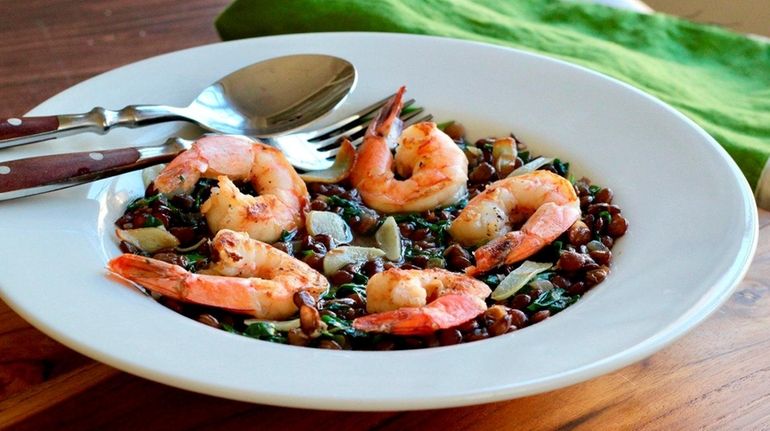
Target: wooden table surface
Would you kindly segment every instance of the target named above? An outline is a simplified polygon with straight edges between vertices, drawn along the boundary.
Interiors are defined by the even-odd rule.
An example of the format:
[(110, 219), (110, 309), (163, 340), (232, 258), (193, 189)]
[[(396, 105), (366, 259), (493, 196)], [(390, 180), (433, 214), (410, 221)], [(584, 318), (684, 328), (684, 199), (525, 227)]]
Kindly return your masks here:
[[(760, 238), (757, 253), (746, 278), (726, 304), (700, 326), (669, 347), (643, 361), (613, 373), (567, 388), (527, 398), (471, 407), (411, 412), (349, 413), (290, 409), (236, 402), (188, 392), (135, 377), (89, 359), (57, 343), (32, 327), (0, 301), (0, 429), (315, 429), (376, 429), (380, 430), (435, 429), (493, 430), (508, 429), (753, 429), (770, 428), (770, 216), (770, 212), (760, 211)], [(157, 54), (218, 41), (211, 22), (228, 0), (150, 0), (138, 2), (127, 0), (76, 1), (68, 0), (0, 0), (0, 117), (18, 116), (65, 88), (101, 72)]]

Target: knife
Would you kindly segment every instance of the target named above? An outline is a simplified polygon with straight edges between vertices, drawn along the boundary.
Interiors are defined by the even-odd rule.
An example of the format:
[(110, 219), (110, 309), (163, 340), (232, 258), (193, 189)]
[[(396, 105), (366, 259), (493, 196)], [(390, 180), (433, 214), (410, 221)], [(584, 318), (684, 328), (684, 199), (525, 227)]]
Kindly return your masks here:
[(159, 146), (133, 147), (99, 151), (91, 151), (42, 156), (6, 161), (0, 161), (0, 201), (15, 199), (40, 194), (71, 187), (141, 169), (154, 165), (168, 162), (181, 152), (190, 148), (193, 141), (172, 137)]

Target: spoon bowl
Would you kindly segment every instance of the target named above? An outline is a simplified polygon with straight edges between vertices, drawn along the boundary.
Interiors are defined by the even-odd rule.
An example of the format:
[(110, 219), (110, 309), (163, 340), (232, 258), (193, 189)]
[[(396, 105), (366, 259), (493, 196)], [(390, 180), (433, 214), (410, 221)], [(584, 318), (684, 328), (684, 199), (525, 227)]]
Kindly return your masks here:
[(323, 116), (339, 105), (356, 85), (356, 70), (352, 64), (340, 58), (324, 55), (307, 54), (281, 57), (247, 66), (232, 73), (203, 90), (187, 109), (190, 117), (195, 119), (202, 127), (215, 132), (265, 137), (288, 132), (304, 126)]
[(188, 121), (214, 132), (261, 137), (275, 136), (301, 128), (323, 116), (338, 106), (354, 88), (357, 80), (357, 72), (352, 64), (342, 58), (318, 54), (300, 54), (273, 58), (247, 66), (228, 75), (204, 89), (188, 107), (175, 107), (160, 105), (131, 105), (117, 111), (97, 107), (86, 113), (53, 116), (0, 119), (0, 149), (85, 132), (104, 134), (114, 127), (137, 127), (169, 121)]

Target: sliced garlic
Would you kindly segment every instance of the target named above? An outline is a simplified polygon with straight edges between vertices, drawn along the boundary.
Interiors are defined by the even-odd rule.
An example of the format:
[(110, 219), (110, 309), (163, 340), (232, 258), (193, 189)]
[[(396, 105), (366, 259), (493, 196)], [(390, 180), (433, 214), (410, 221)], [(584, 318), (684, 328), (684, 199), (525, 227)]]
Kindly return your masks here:
[(116, 235), (119, 239), (128, 243), (146, 252), (151, 253), (162, 249), (178, 247), (180, 243), (176, 237), (162, 227), (143, 227), (145, 228), (128, 229), (124, 230), (120, 229), (116, 229)]
[(384, 251), (387, 258), (392, 261), (396, 261), (400, 260), (402, 256), (401, 237), (400, 230), (395, 220), (392, 216), (389, 216), (375, 234), (375, 238), (380, 249)]
[(527, 260), (505, 277), (491, 294), (492, 299), (498, 301), (506, 299), (516, 293), (538, 274), (551, 268), (554, 264), (550, 263), (541, 263)]
[(510, 137), (497, 139), (493, 144), (493, 156), (494, 166), (501, 179), (514, 170), (517, 154), (517, 149), (515, 140)]
[(549, 158), (539, 157), (516, 169), (507, 176), (510, 177), (521, 175), (533, 172), (539, 168), (545, 165), (554, 161), (554, 158)]
[(385, 255), (384, 251), (378, 248), (353, 246), (341, 246), (330, 250), (325, 256), (323, 260), (323, 269), (325, 275), (330, 276), (346, 265), (353, 263), (362, 263)]
[(306, 216), (306, 229), (310, 235), (314, 235), (325, 234), (330, 236), (338, 243), (349, 243), (353, 238), (351, 229), (341, 216), (335, 213), (326, 211), (310, 211)]
[(310, 171), (299, 175), (305, 182), (329, 183), (337, 183), (346, 179), (349, 175), (354, 163), (356, 154), (356, 150), (346, 137), (341, 146), (332, 166), (324, 170), (314, 171)]

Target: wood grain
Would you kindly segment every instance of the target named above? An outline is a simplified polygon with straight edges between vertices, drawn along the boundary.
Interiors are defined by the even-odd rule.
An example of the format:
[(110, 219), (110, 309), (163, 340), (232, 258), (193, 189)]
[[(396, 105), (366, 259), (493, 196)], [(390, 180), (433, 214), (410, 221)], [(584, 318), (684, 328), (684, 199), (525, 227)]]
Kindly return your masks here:
[(59, 126), (59, 119), (55, 116), (49, 116), (45, 117), (26, 117), (5, 119), (0, 117), (0, 140), (3, 140), (34, 135), (57, 130)]
[(133, 147), (93, 152), (80, 152), (41, 156), (2, 162), (2, 166), (8, 171), (0, 179), (0, 193), (55, 183), (83, 175), (109, 171), (132, 164), (138, 161), (141, 155), (138, 149)]
[[(471, 407), (411, 412), (347, 413), (279, 408), (231, 401), (183, 391), (135, 377), (90, 360), (48, 338), (0, 303), (0, 429), (38, 430), (49, 429), (65, 430), (246, 429), (381, 430), (430, 429), (500, 430), (505, 429), (551, 430), (641, 429), (658, 430), (703, 429), (709, 430), (770, 428), (770, 236), (770, 212), (760, 211), (761, 228), (758, 252), (746, 278), (728, 302), (700, 326), (668, 348), (643, 361), (610, 374), (568, 388), (522, 399)], [(217, 41), (211, 22), (227, 0), (149, 1), (110, 0), (100, 1), (38, 0), (19, 2), (0, 0), (0, 93), (0, 117), (19, 116), (52, 95), (84, 79), (121, 65), (164, 52)]]
[(125, 0), (74, 1), (70, 0), (26, 0), (22, 2), (0, 0), (0, 96), (0, 117), (18, 117), (43, 101), (61, 91), (88, 78), (117, 67), (159, 54), (218, 41), (212, 20), (227, 4), (229, 0), (187, 0), (181, 3), (167, 0), (144, 0), (140, 2)]

